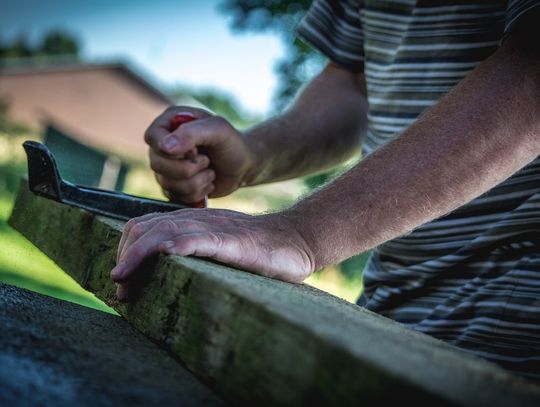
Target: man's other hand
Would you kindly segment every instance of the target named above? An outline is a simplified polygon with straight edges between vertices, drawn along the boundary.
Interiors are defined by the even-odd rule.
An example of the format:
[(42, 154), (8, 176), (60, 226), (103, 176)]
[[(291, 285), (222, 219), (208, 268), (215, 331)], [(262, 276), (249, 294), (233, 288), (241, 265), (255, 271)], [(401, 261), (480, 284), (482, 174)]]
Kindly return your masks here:
[(301, 282), (313, 272), (313, 257), (308, 244), (297, 228), (293, 219), (282, 213), (254, 216), (228, 210), (206, 209), (184, 209), (166, 214), (151, 214), (130, 220), (126, 225), (118, 248), (117, 265), (111, 272), (111, 277), (118, 285), (117, 295), (120, 300), (126, 300), (130, 297), (129, 289), (130, 281), (134, 276), (138, 266), (146, 259), (161, 252), (175, 255), (205, 257), (261, 275), (290, 282)]
[[(206, 196), (215, 197), (225, 196), (240, 187), (255, 161), (253, 153), (239, 132), (223, 118), (211, 114), (201, 109), (182, 107), (171, 107), (153, 121), (145, 133), (145, 140), (150, 147), (150, 165), (166, 196), (172, 201), (189, 203), (198, 202)], [(196, 120), (185, 123), (171, 132), (171, 119), (178, 114), (192, 115)]]

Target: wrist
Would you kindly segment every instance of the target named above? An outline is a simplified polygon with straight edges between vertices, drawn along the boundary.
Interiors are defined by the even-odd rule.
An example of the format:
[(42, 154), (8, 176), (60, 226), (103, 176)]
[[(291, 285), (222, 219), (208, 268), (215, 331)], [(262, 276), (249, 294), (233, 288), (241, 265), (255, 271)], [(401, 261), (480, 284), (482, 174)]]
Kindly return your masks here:
[(315, 266), (313, 254), (309, 243), (304, 236), (300, 220), (296, 215), (287, 211), (276, 212), (264, 215), (259, 215), (271, 226), (275, 233), (276, 243), (276, 247), (283, 247), (285, 250), (274, 250), (273, 255), (273, 264), (278, 264), (284, 278), (279, 278), (291, 282), (301, 282), (308, 278), (316, 270)]
[(306, 271), (304, 279), (308, 277), (320, 268), (317, 264), (316, 253), (314, 249), (316, 245), (314, 241), (315, 237), (311, 232), (308, 223), (309, 219), (300, 212), (295, 210), (292, 208), (270, 215), (278, 216), (283, 220), (281, 223), (286, 225), (288, 235), (293, 243), (304, 255), (306, 266)]

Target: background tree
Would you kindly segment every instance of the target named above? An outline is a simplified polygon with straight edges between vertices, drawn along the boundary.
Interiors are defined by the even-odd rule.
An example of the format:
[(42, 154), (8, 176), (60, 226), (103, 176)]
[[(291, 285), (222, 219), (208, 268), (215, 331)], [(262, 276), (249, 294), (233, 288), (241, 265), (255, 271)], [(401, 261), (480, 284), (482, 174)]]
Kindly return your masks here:
[(44, 37), (36, 52), (38, 56), (66, 56), (73, 57), (78, 59), (80, 52), (80, 45), (77, 39), (70, 34), (62, 31), (51, 31)]
[(296, 27), (311, 4), (311, 0), (299, 0), (295, 1), (287, 0), (223, 0), (219, 7), (224, 14), (232, 17), (231, 26), (233, 30), (240, 32), (255, 32), (272, 31), (281, 37), (287, 51), (285, 57), (277, 63), (277, 72), (279, 79), (278, 89), (274, 99), (274, 109), (280, 110), (290, 103), (300, 88), (323, 63), (324, 58), (305, 43), (296, 37)]
[(11, 42), (0, 41), (0, 63), (5, 64), (16, 59), (22, 58), (37, 57), (36, 62), (45, 61), (49, 61), (51, 57), (65, 57), (78, 60), (80, 56), (80, 44), (78, 39), (70, 33), (59, 30), (54, 30), (47, 33), (36, 45), (32, 46), (25, 35), (21, 35)]

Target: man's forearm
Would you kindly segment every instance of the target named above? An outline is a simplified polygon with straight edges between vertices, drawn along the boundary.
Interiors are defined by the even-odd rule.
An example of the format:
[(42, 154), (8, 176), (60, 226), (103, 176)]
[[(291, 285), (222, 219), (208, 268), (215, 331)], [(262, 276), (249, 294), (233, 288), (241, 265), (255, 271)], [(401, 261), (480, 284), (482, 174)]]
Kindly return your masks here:
[(525, 51), (518, 46), (516, 38), (511, 37), (498, 51), (469, 74), (459, 85), (398, 138), (368, 157), (333, 183), (297, 205), (285, 213), (296, 223), (311, 247), (313, 270), (341, 261), (352, 255), (369, 249), (407, 232), (420, 225), (443, 215), (461, 206), (500, 183), (538, 156), (540, 151), (540, 58), (537, 51)]
[(251, 185), (291, 178), (327, 169), (342, 163), (359, 151), (362, 136), (365, 132), (367, 105), (365, 94), (365, 83), (361, 74), (355, 74), (330, 64), (301, 93), (291, 108), (281, 115), (267, 121), (247, 132), (246, 139), (255, 153), (256, 165), (246, 177), (246, 184)]

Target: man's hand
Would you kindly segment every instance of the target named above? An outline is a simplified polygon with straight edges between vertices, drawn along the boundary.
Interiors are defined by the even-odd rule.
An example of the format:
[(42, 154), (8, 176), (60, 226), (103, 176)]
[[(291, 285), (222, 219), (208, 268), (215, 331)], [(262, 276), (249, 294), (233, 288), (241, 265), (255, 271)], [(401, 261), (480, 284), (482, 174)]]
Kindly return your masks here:
[(117, 295), (120, 300), (127, 300), (129, 296), (129, 283), (137, 268), (145, 259), (160, 252), (172, 255), (205, 257), (265, 276), (291, 282), (301, 282), (314, 271), (311, 251), (309, 245), (298, 230), (294, 221), (284, 213), (279, 213), (260, 216), (252, 216), (228, 210), (202, 209), (184, 209), (165, 214), (151, 214), (130, 220), (125, 227), (118, 250), (117, 265), (111, 272), (112, 279), (119, 284)]
[[(219, 197), (231, 193), (240, 186), (254, 162), (253, 153), (238, 131), (223, 118), (212, 115), (204, 110), (184, 107), (170, 107), (152, 123), (145, 134), (145, 141), (150, 145), (150, 164), (166, 196), (171, 200), (189, 203), (198, 202), (206, 196)], [(171, 119), (179, 113), (192, 115), (197, 119), (182, 125), (172, 132), (170, 130)]]

